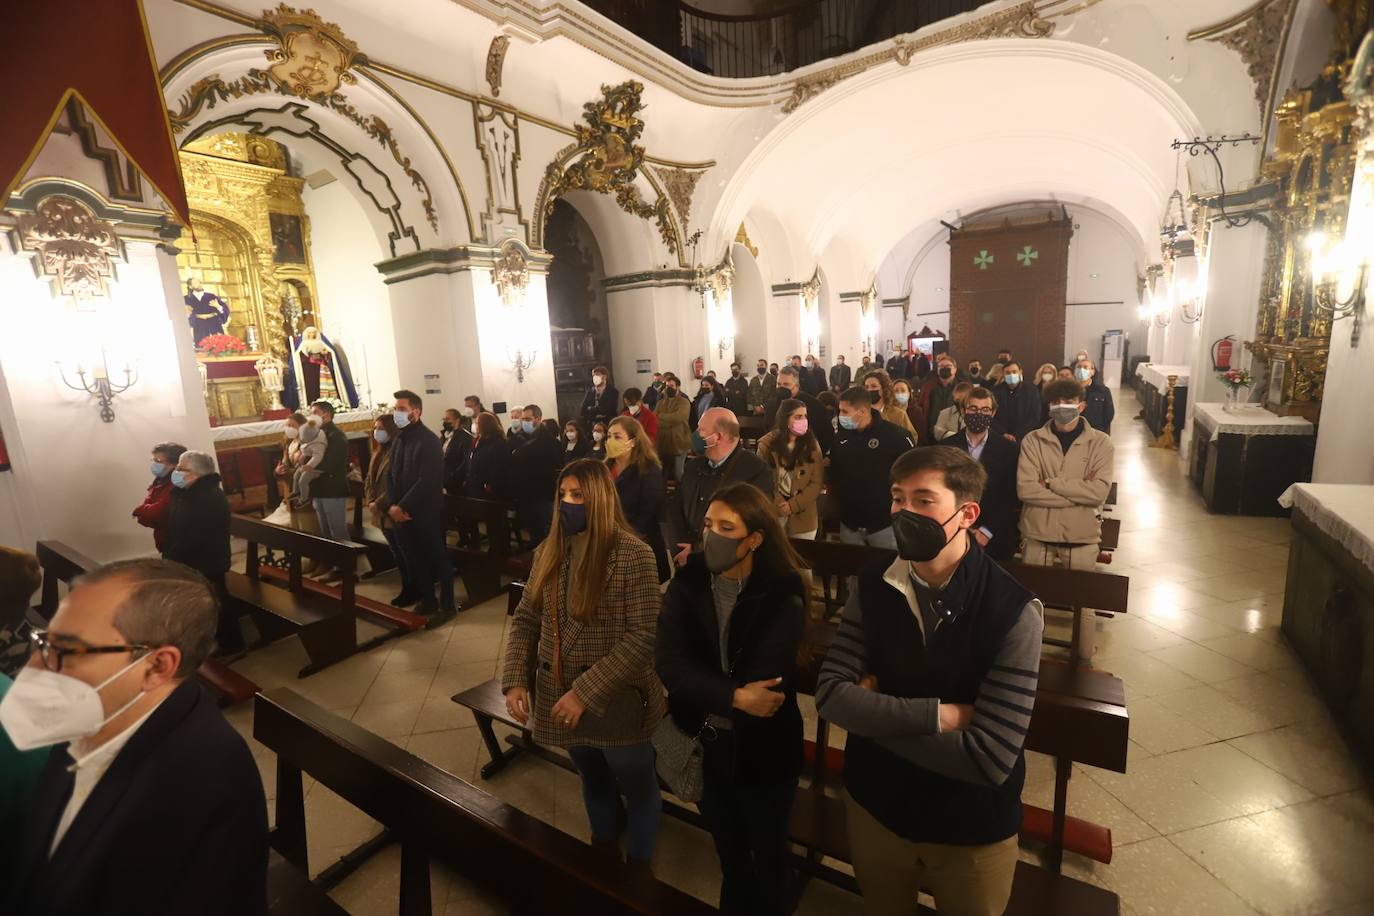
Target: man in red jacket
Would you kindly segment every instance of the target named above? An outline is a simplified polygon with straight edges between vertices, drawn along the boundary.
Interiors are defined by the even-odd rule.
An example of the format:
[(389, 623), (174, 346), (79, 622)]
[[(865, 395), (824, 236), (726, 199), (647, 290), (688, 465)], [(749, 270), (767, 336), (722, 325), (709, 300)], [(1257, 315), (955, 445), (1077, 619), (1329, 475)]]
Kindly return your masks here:
[(647, 435), (656, 443), (658, 428), (658, 422), (655, 414), (643, 404), (642, 394), (640, 389), (632, 387), (625, 390), (623, 397), (625, 408), (621, 415), (632, 417), (637, 420), (644, 429)]
[(161, 553), (164, 546), (165, 528), (173, 489), (171, 473), (187, 448), (179, 444), (170, 442), (157, 445), (152, 451), (150, 468), (153, 478), (143, 502), (134, 509), (132, 516), (143, 526), (153, 529), (156, 549)]

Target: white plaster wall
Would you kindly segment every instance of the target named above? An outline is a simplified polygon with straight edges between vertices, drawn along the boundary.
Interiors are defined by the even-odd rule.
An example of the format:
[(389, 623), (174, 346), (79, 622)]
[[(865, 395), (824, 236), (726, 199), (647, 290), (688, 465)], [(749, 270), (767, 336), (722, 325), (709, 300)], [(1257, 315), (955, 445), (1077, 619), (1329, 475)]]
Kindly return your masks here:
[(862, 355), (861, 324), (861, 311), (859, 301), (854, 299), (838, 300), (831, 306), (823, 332), (827, 347), (826, 354), (821, 363), (827, 370), (836, 363), (836, 354), (843, 354), (847, 364), (854, 366), (860, 364)]
[(768, 359), (767, 325), (771, 298), (758, 264), (743, 245), (734, 245), (732, 251), (736, 273), (732, 292), (736, 332), (735, 341), (735, 352), (747, 376), (753, 373), (755, 361), (761, 357)]
[(1112, 220), (1092, 210), (1070, 210), (1075, 224), (1069, 250), (1064, 352), (1061, 357), (1061, 365), (1080, 349), (1086, 350), (1096, 362), (1100, 362), (1102, 335), (1106, 330), (1119, 329), (1138, 340), (1145, 329), (1137, 317), (1136, 277), (1140, 266), (1133, 240)]
[[(173, 257), (144, 242), (129, 242), (109, 299), (94, 310), (78, 314), (54, 295), (47, 279), (36, 279), (29, 256), (11, 254), (7, 245), (0, 248), (0, 364), (0, 416), (13, 468), (0, 488), (0, 535), (6, 545), (32, 550), (37, 539), (58, 539), (102, 562), (154, 552), (151, 531), (138, 526), (129, 513), (142, 498), (150, 479), (147, 468), (151, 446), (162, 441), (177, 441), (191, 448), (213, 451)], [(103, 342), (113, 379), (122, 381), (125, 360), (138, 366), (138, 383), (114, 399), (115, 422), (101, 422), (94, 400), (63, 385), (54, 361), (96, 357)]]
[(400, 386), (396, 355), (396, 335), (387, 288), (374, 264), (386, 257), (349, 185), (337, 180), (315, 191), (306, 186), (303, 197), (311, 223), (311, 246), (324, 333), (347, 354), (361, 402), (367, 406), (390, 401), (391, 394)]
[[(626, 387), (637, 387), (644, 391), (652, 381), (652, 371), (662, 371), (666, 368), (659, 356), (652, 291), (647, 288), (610, 292), (606, 297), (613, 363), (610, 367), (616, 387), (623, 392)], [(650, 360), (651, 370), (641, 373), (636, 370), (637, 361), (642, 359)]]
[[(442, 393), (437, 399), (443, 405), (458, 404), (466, 394), (478, 394), (487, 405), (500, 398), (496, 390), (488, 391), (482, 368), (482, 353), (478, 341), (471, 278), (467, 272), (450, 274), (434, 274), (387, 285), (393, 325), (398, 387), (425, 394), (425, 375), (438, 374)], [(428, 411), (431, 401), (427, 407), (429, 426), (438, 425), (434, 413)], [(543, 356), (547, 360), (548, 339), (547, 332), (542, 341)]]
[[(1374, 399), (1368, 396), (1369, 347), (1374, 346), (1374, 330), (1366, 316), (1360, 348), (1351, 347), (1352, 320), (1346, 319), (1334, 322), (1319, 425), (1312, 481), (1321, 483), (1374, 484), (1374, 436), (1369, 431), (1374, 428)], [(1366, 296), (1374, 295), (1374, 288), (1366, 286)]]

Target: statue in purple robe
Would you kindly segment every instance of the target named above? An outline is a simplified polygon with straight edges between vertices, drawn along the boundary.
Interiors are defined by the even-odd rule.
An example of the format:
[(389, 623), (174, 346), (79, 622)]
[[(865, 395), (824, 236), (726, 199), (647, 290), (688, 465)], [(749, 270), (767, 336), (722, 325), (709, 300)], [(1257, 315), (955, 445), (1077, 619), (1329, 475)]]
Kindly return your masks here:
[(202, 282), (197, 276), (188, 280), (188, 291), (184, 299), (189, 322), (192, 329), (194, 342), (198, 345), (205, 338), (212, 335), (225, 333), (225, 326), (230, 316), (230, 309), (225, 300), (215, 294), (204, 291)]

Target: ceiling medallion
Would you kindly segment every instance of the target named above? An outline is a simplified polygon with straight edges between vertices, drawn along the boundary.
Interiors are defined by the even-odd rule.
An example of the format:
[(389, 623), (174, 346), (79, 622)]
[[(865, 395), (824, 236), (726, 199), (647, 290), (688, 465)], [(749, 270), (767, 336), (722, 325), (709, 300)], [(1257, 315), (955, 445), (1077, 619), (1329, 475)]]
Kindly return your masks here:
[(782, 104), (782, 113), (789, 114), (811, 99), (843, 80), (889, 61), (894, 61), (901, 66), (907, 66), (916, 53), (938, 46), (969, 41), (999, 38), (1047, 38), (1053, 34), (1055, 27), (1053, 22), (1040, 16), (1034, 0), (1026, 0), (1016, 6), (913, 40), (903, 36), (897, 36), (889, 47), (797, 80), (791, 93)]
[(313, 9), (298, 11), (282, 3), (274, 10), (265, 10), (257, 26), (278, 41), (278, 48), (265, 52), (268, 60), (273, 62), (267, 71), (273, 78), (301, 98), (317, 98), (335, 93), (342, 85), (353, 85), (357, 80), (349, 71), (359, 56), (358, 45), (346, 37), (338, 25), (322, 20)]
[(676, 229), (672, 221), (669, 197), (661, 196), (652, 204), (646, 203), (634, 183), (644, 163), (645, 148), (637, 143), (645, 125), (641, 119), (643, 83), (631, 80), (615, 86), (602, 86), (603, 98), (584, 104), (583, 124), (575, 125), (576, 142), (548, 166), (539, 197), (544, 201), (541, 219), (546, 220), (552, 213), (556, 199), (569, 191), (584, 190), (613, 195), (621, 209), (630, 214), (655, 221), (662, 239), (670, 252), (676, 253), (679, 247)]
[(113, 257), (120, 255), (121, 247), (112, 224), (100, 220), (90, 208), (75, 198), (59, 195), (53, 195), (41, 200), (34, 213), (18, 215), (13, 233), (18, 248), (35, 254), (41, 273), (52, 278), (56, 292), (80, 302), (108, 297), (108, 282), (114, 278)]

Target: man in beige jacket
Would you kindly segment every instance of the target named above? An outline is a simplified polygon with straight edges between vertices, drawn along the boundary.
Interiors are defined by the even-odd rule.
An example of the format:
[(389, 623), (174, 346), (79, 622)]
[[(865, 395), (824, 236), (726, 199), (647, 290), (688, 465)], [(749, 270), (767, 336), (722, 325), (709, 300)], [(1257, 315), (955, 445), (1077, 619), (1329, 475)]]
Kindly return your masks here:
[[(1074, 381), (1058, 380), (1046, 388), (1045, 399), (1049, 407), (1050, 421), (1023, 437), (1018, 467), (1017, 491), (1022, 503), (1020, 529), (1024, 539), (1024, 563), (1087, 570), (1095, 569), (1101, 536), (1100, 514), (1113, 478), (1114, 448), (1110, 436), (1092, 427), (1081, 415), (1085, 405), (1082, 387)], [(1095, 628), (1086, 622), (1080, 629), (1079, 650), (1083, 659), (1092, 658)]]

